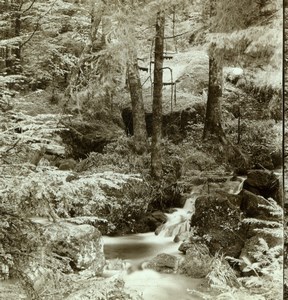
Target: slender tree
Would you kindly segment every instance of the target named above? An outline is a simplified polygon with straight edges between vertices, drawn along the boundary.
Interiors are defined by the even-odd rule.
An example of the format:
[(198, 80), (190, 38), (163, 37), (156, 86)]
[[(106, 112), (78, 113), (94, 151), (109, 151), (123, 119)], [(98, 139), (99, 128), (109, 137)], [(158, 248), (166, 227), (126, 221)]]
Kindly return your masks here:
[[(210, 47), (209, 60), (209, 75), (208, 96), (206, 108), (206, 113), (205, 122), (204, 126), (203, 139), (207, 139), (210, 134), (216, 134), (222, 142), (226, 141), (224, 132), (222, 128), (221, 107), (221, 103), (223, 83), (223, 69), (222, 60), (220, 56), (216, 57), (214, 52), (216, 46), (212, 44)], [(210, 0), (210, 19), (215, 15), (215, 8), (216, 0)], [(214, 31), (212, 24), (210, 24), (210, 31)]]
[(153, 105), (152, 109), (153, 115), (152, 147), (151, 152), (151, 170), (152, 176), (156, 179), (161, 178), (162, 174), (161, 144), (162, 132), (162, 99), (163, 77), (163, 62), (164, 40), (165, 12), (161, 10), (157, 12), (156, 25), (155, 47), (154, 62), (154, 77), (153, 100)]
[(221, 103), (223, 84), (223, 68), (220, 58), (216, 59), (212, 53), (209, 58), (209, 75), (208, 96), (206, 108), (206, 115), (204, 127), (203, 138), (206, 139), (211, 134), (216, 134), (223, 143), (225, 140), (225, 135), (222, 126), (221, 107)]
[(144, 153), (147, 149), (147, 134), (146, 129), (145, 114), (143, 100), (142, 89), (139, 72), (138, 65), (137, 56), (135, 52), (131, 58), (130, 62), (128, 64), (128, 81), (131, 100), (132, 105), (133, 127), (134, 147), (136, 153), (140, 154)]

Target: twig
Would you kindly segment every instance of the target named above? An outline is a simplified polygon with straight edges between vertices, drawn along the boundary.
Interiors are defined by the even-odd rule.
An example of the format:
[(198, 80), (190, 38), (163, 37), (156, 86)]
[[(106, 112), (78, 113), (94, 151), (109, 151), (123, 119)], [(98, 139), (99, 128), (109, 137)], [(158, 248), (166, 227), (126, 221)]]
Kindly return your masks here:
[(22, 139), (18, 139), (12, 146), (5, 151), (5, 153), (7, 153), (11, 150), (15, 148), (20, 141)]
[(35, 29), (34, 30), (28, 39), (19, 46), (22, 47), (26, 44), (32, 39), (39, 27), (40, 23), (39, 23), (41, 19), (45, 17), (52, 9), (57, 0), (55, 0), (52, 4), (50, 8), (46, 11), (48, 12), (46, 12), (38, 18)]
[[(33, 0), (28, 8), (21, 13), (21, 15), (22, 15), (31, 9), (34, 4), (36, 1), (37, 0)], [(22, 7), (22, 4), (21, 5)]]

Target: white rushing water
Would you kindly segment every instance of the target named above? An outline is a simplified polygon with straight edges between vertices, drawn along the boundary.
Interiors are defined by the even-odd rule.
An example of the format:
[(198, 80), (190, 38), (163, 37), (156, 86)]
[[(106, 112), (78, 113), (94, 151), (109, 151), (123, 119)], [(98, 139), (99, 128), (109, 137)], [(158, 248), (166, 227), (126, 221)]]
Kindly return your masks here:
[[(123, 268), (131, 268), (133, 272), (124, 272), (123, 278), (125, 282), (125, 286), (139, 292), (145, 300), (173, 300), (177, 299), (182, 300), (197, 300), (198, 298), (188, 293), (186, 289), (195, 289), (202, 283), (202, 279), (195, 279), (187, 277), (183, 275), (175, 274), (162, 274), (152, 270), (142, 269), (142, 263), (151, 259), (160, 253), (166, 253), (176, 255), (181, 255), (178, 250), (180, 243), (174, 243), (172, 237), (156, 236), (153, 231), (152, 233), (136, 234), (119, 237), (104, 237), (105, 248), (105, 255), (107, 259), (115, 259), (120, 258), (124, 260)], [(106, 274), (110, 272), (107, 270)], [(111, 275), (116, 274), (112, 272)]]
[(195, 202), (199, 195), (207, 193), (205, 189), (210, 193), (219, 188), (222, 190), (232, 194), (238, 194), (242, 189), (245, 178), (238, 177), (234, 180), (228, 179), (226, 182), (214, 183), (204, 185), (195, 186), (183, 208), (178, 208), (172, 213), (166, 214), (167, 220), (157, 232), (158, 236), (153, 232), (114, 237), (104, 237), (104, 248), (106, 259), (110, 260), (123, 259), (123, 268), (130, 268), (131, 272), (124, 272), (125, 285), (140, 292), (145, 300), (195, 300), (200, 298), (190, 294), (187, 290), (196, 289), (203, 281), (200, 279), (196, 279), (177, 274), (161, 274), (155, 271), (142, 268), (143, 263), (151, 259), (160, 253), (166, 253), (178, 256), (182, 255), (178, 250), (180, 243), (173, 242), (174, 237), (190, 231), (190, 223), (191, 217), (195, 210)]

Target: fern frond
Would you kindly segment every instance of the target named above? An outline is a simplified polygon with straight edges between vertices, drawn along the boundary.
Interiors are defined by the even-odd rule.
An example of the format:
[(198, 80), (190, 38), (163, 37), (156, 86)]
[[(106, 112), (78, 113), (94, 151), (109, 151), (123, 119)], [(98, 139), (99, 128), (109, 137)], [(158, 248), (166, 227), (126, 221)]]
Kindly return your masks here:
[(265, 220), (253, 218), (245, 218), (244, 220), (243, 218), (243, 223), (248, 224), (262, 225), (265, 226), (269, 227), (278, 228), (282, 226), (282, 224), (280, 222)]
[(276, 238), (284, 239), (283, 238), (283, 228), (280, 226), (277, 227), (279, 228), (267, 228), (259, 229), (261, 228), (255, 229), (254, 230), (255, 232), (260, 233), (267, 234)]

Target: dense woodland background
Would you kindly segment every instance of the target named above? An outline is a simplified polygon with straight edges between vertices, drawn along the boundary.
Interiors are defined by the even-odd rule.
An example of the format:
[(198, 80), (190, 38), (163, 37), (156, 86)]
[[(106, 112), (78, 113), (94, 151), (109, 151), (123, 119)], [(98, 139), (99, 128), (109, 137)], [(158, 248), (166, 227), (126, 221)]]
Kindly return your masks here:
[[(91, 288), (92, 283), (101, 292), (88, 299), (141, 299), (116, 283), (99, 277), (103, 271), (105, 260), (100, 240), (102, 235), (116, 235), (153, 231), (164, 221), (154, 212), (166, 212), (175, 207), (182, 207), (195, 185), (207, 186), (209, 199), (217, 194), (210, 186), (230, 177), (235, 179), (240, 176), (257, 176), (266, 182), (263, 188), (246, 189), (258, 196), (242, 197), (239, 204), (226, 195), (221, 197), (234, 205), (239, 224), (263, 231), (258, 240), (251, 234), (254, 259), (232, 255), (239, 265), (234, 272), (222, 256), (216, 273), (210, 274), (210, 282), (219, 283), (236, 299), (279, 299), (283, 284), (281, 277), (283, 269), (283, 231), (282, 190), (287, 189), (274, 173), (280, 174), (286, 163), (287, 147), (282, 141), (288, 137), (283, 120), (286, 115), (283, 99), (282, 81), (283, 61), (283, 9), (281, 1), (273, 0), (148, 1), (5, 0), (0, 2), (0, 210), (0, 276), (7, 285), (0, 291), (5, 299), (78, 299), (81, 287)], [(91, 268), (76, 259), (78, 250), (68, 251), (66, 237), (73, 231), (67, 224), (90, 225), (77, 247), (93, 237), (98, 243), (90, 245), (97, 256)], [(78, 278), (79, 272), (88, 269), (97, 277), (97, 283), (89, 281), (92, 274)], [(214, 257), (219, 249), (207, 241), (198, 230)], [(22, 289), (17, 296), (13, 294), (14, 284), (21, 284)], [(227, 277), (217, 281), (225, 265)], [(203, 202), (214, 211), (217, 202)], [(210, 297), (221, 297), (224, 290), (220, 289)], [(244, 232), (235, 227), (229, 231), (240, 235)], [(252, 205), (262, 207), (259, 214)], [(283, 64), (286, 72), (286, 56)]]

